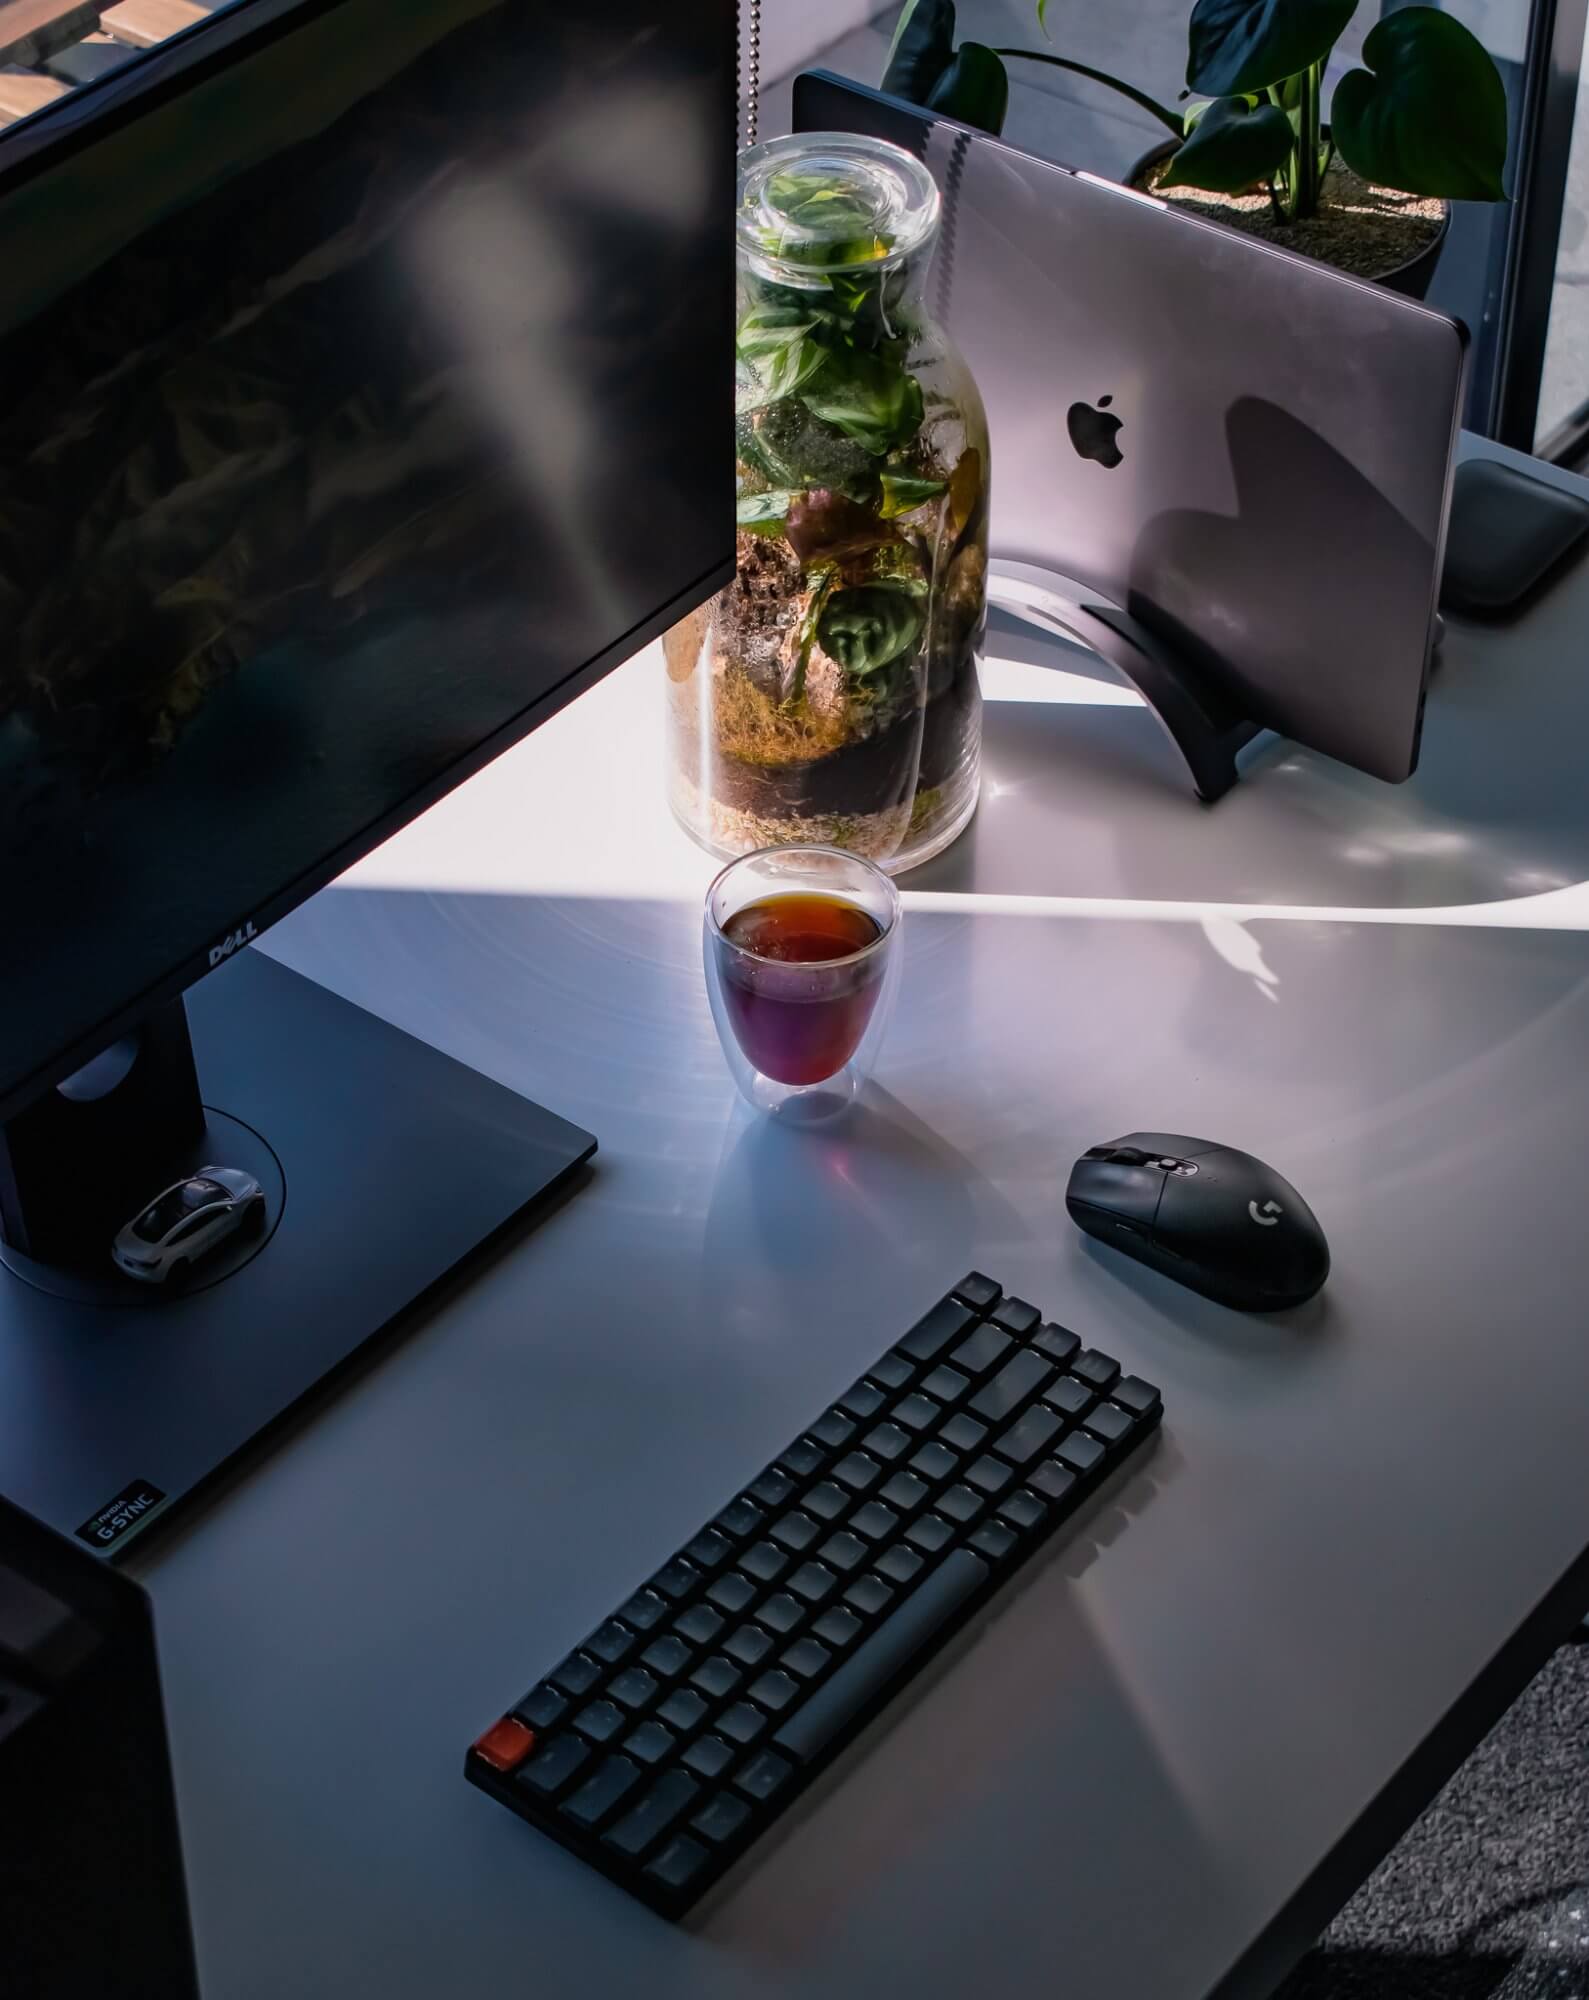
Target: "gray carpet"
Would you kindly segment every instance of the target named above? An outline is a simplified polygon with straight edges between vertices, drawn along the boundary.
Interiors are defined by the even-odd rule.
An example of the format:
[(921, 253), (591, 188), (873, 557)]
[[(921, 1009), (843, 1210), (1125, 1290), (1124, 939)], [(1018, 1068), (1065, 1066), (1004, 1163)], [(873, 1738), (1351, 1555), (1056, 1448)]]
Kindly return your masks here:
[(1282, 2000), (1589, 2000), (1589, 1644), (1562, 1648), (1281, 1988)]

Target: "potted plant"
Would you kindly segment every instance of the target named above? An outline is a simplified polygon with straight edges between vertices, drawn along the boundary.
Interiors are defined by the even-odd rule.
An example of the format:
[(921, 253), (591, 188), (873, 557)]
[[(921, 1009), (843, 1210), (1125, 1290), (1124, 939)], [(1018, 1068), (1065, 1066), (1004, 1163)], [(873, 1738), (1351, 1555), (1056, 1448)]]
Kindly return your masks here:
[[(1196, 94), (1184, 108), (1171, 108), (1116, 76), (1051, 52), (954, 43), (954, 0), (905, 0), (882, 87), (990, 131), (1001, 130), (1007, 98), (1006, 59), (1044, 63), (1093, 80), (1131, 99), (1165, 126), (1169, 137), (1138, 162), (1130, 179), (1223, 220), (1415, 294), (1425, 288), (1447, 223), (1450, 200), (1501, 200), (1508, 123), (1504, 86), (1493, 61), (1469, 29), (1433, 6), (1407, 5), (1379, 20), (1363, 42), (1362, 63), (1339, 78), (1325, 123), (1324, 78), (1332, 52), (1355, 12), (1359, 0), (1196, 0), (1189, 20), (1188, 91)], [(1039, 23), (1045, 27), (1046, 0), (1038, 0)]]

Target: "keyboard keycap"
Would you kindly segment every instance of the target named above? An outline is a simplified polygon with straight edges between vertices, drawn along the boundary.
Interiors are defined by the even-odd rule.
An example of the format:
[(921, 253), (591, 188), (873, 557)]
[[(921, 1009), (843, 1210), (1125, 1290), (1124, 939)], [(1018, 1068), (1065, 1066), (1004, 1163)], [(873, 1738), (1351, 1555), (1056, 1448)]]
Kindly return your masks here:
[(864, 1491), (877, 1481), (883, 1469), (880, 1463), (863, 1452), (856, 1451), (851, 1453), (834, 1468), (834, 1476), (838, 1481), (856, 1491)]
[(962, 1411), (953, 1416), (942, 1427), (939, 1434), (941, 1441), (959, 1451), (969, 1451), (978, 1447), (987, 1436), (987, 1427)]
[(589, 1705), (578, 1713), (574, 1719), (574, 1727), (593, 1742), (603, 1743), (627, 1725), (627, 1717), (612, 1701), (603, 1700)]
[(836, 1574), (824, 1565), (813, 1561), (803, 1565), (787, 1579), (790, 1592), (810, 1603), (819, 1603), (830, 1594), (837, 1582)]
[(967, 1546), (994, 1563), (1002, 1562), (1018, 1544), (1019, 1536), (1009, 1524), (996, 1518), (986, 1522), (971, 1535)]
[(823, 1444), (831, 1449), (837, 1449), (846, 1443), (856, 1430), (856, 1423), (836, 1409), (830, 1409), (811, 1428), (812, 1434)]
[(586, 1641), (585, 1650), (609, 1664), (615, 1664), (623, 1659), (636, 1643), (636, 1634), (617, 1619), (610, 1619)]
[(555, 1798), (585, 1766), (593, 1754), (588, 1745), (572, 1734), (564, 1734), (543, 1745), (518, 1772), (518, 1781), (543, 1797)]
[(651, 1587), (666, 1597), (675, 1601), (689, 1596), (701, 1578), (701, 1572), (681, 1557), (676, 1557), (651, 1579)]
[(678, 1743), (675, 1735), (658, 1720), (654, 1718), (643, 1723), (626, 1738), (622, 1746), (625, 1752), (643, 1764), (652, 1765), (669, 1756)]
[(641, 1656), (642, 1664), (661, 1677), (670, 1679), (682, 1671), (693, 1655), (691, 1647), (674, 1633), (667, 1633), (649, 1646)]
[(695, 1815), (690, 1822), (690, 1830), (718, 1847), (732, 1839), (750, 1816), (750, 1807), (745, 1801), (725, 1792), (716, 1793)]
[(705, 1603), (690, 1607), (675, 1620), (674, 1630), (688, 1640), (696, 1644), (709, 1644), (722, 1629), (725, 1622), (724, 1615)]
[(931, 1429), (943, 1414), (942, 1405), (918, 1391), (905, 1399), (893, 1410), (893, 1419), (896, 1425), (903, 1425), (918, 1433)]
[(526, 1759), (534, 1748), (537, 1740), (535, 1731), (511, 1714), (500, 1719), (472, 1745), (473, 1754), (494, 1770), (503, 1774), (511, 1773)]
[(870, 1371), (871, 1377), (888, 1389), (897, 1390), (904, 1387), (911, 1381), (916, 1371), (911, 1363), (895, 1352), (884, 1356)]
[(642, 1768), (623, 1755), (610, 1755), (605, 1758), (564, 1804), (563, 1811), (580, 1825), (593, 1828), (610, 1815), (642, 1778)]
[(745, 1800), (726, 1792), (718, 1792), (690, 1820), (690, 1830), (715, 1846), (720, 1846), (735, 1838), (750, 1817), (751, 1809)]
[(809, 1636), (798, 1641), (783, 1654), (781, 1663), (787, 1669), (805, 1679), (817, 1678), (834, 1657), (827, 1648)]
[(602, 1679), (602, 1670), (596, 1661), (581, 1653), (576, 1653), (563, 1662), (550, 1677), (563, 1692), (576, 1697), (591, 1690)]
[(861, 1440), (865, 1450), (886, 1463), (896, 1459), (912, 1445), (912, 1437), (897, 1425), (890, 1422), (876, 1427)]
[(946, 1490), (935, 1503), (937, 1510), (962, 1525), (974, 1520), (982, 1511), (985, 1504), (982, 1496), (963, 1484), (958, 1484)]
[(694, 1727), (707, 1712), (708, 1703), (692, 1688), (678, 1688), (668, 1695), (656, 1710), (657, 1717), (678, 1731), (686, 1732)]
[(631, 1858), (638, 1858), (699, 1796), (701, 1789), (699, 1781), (682, 1770), (673, 1770), (662, 1776), (641, 1799), (638, 1804), (612, 1827), (605, 1837), (609, 1844)]
[(1159, 1407), (1160, 1392), (1140, 1377), (1132, 1375), (1123, 1377), (1114, 1387), (1112, 1393), (1114, 1400), (1138, 1416), (1146, 1416)]
[(709, 1858), (706, 1848), (685, 1834), (671, 1839), (646, 1869), (645, 1874), (670, 1889), (683, 1891), (697, 1875)]
[(969, 1386), (969, 1377), (944, 1363), (935, 1369), (925, 1378), (920, 1386), (925, 1395), (946, 1404), (954, 1404)]
[(1035, 1529), (1046, 1519), (1049, 1509), (1035, 1493), (1021, 1488), (1009, 1496), (998, 1508), (998, 1517), (1024, 1532)]
[(1011, 1338), (993, 1325), (981, 1324), (949, 1357), (956, 1368), (971, 1375), (983, 1375), (1005, 1356), (1013, 1345)]
[(763, 1750), (748, 1761), (735, 1778), (734, 1784), (749, 1796), (759, 1801), (769, 1798), (783, 1785), (790, 1775), (792, 1768), (788, 1760), (769, 1750)]
[(754, 1545), (740, 1556), (740, 1566), (750, 1576), (763, 1583), (773, 1581), (787, 1567), (790, 1557), (769, 1540)]
[(649, 1630), (667, 1616), (669, 1607), (666, 1600), (650, 1589), (641, 1589), (620, 1610), (619, 1616), (630, 1626), (641, 1632)]
[(1119, 1377), (1119, 1364), (1111, 1357), (1095, 1349), (1085, 1349), (1070, 1362), (1070, 1372), (1101, 1392), (1107, 1392)]
[(732, 1692), (739, 1684), (743, 1675), (734, 1663), (722, 1655), (714, 1655), (703, 1662), (691, 1676), (692, 1684), (701, 1692), (711, 1698), (721, 1698)]
[(1076, 1472), (1084, 1475), (1093, 1471), (1102, 1461), (1106, 1451), (1103, 1445), (1083, 1431), (1074, 1431), (1065, 1439), (1056, 1452), (1056, 1457)]
[(1003, 1434), (992, 1439), (992, 1448), (1015, 1465), (1023, 1466), (1042, 1452), (1063, 1429), (1063, 1420), (1057, 1413), (1038, 1403), (1029, 1409)]
[(884, 1611), (893, 1600), (895, 1593), (885, 1581), (874, 1575), (866, 1575), (857, 1579), (845, 1592), (845, 1600), (857, 1610), (869, 1616), (874, 1616)]
[(842, 1488), (830, 1481), (826, 1481), (809, 1491), (802, 1504), (805, 1510), (823, 1520), (831, 1521), (844, 1512), (850, 1503), (850, 1495)]
[(767, 1726), (767, 1717), (750, 1703), (742, 1701), (729, 1708), (718, 1719), (716, 1727), (725, 1737), (742, 1746), (751, 1743), (761, 1735)]
[(945, 1478), (954, 1473), (960, 1462), (958, 1455), (941, 1442), (934, 1440), (922, 1447), (911, 1459), (911, 1468), (926, 1480), (934, 1482)]
[(1037, 1308), (1014, 1296), (1005, 1298), (989, 1315), (991, 1321), (1018, 1338), (1029, 1335), (1040, 1323), (1041, 1315)]
[(763, 1511), (742, 1495), (734, 1500), (717, 1518), (715, 1525), (720, 1532), (736, 1541), (744, 1539), (759, 1528), (764, 1518)]
[(953, 1539), (955, 1531), (951, 1524), (935, 1514), (930, 1513), (923, 1516), (906, 1530), (905, 1540), (929, 1554), (935, 1554)]
[(729, 1556), (732, 1546), (729, 1539), (714, 1529), (708, 1528), (700, 1533), (686, 1546), (685, 1554), (704, 1571), (710, 1571), (720, 1566)]
[(545, 1730), (558, 1720), (568, 1706), (568, 1698), (548, 1683), (542, 1683), (519, 1703), (514, 1712), (535, 1730)]
[(1002, 1461), (991, 1456), (984, 1456), (968, 1468), (966, 1475), (967, 1482), (989, 1496), (1001, 1493), (1014, 1477), (1012, 1469)]
[(895, 1616), (879, 1626), (776, 1731), (773, 1745), (803, 1761), (811, 1761), (864, 1710), (876, 1694), (929, 1648), (937, 1634), (990, 1575), (986, 1564), (966, 1549), (953, 1550), (912, 1594), (902, 1601)]
[(1052, 1501), (1060, 1501), (1076, 1483), (1077, 1475), (1073, 1470), (1051, 1459), (1038, 1466), (1027, 1473), (1028, 1482), (1046, 1498)]
[(840, 1649), (849, 1645), (862, 1628), (860, 1620), (850, 1611), (841, 1606), (836, 1606), (824, 1613), (813, 1624), (811, 1630), (813, 1636), (831, 1648)]
[(1133, 1425), (1133, 1419), (1129, 1412), (1112, 1402), (1105, 1402), (1098, 1405), (1085, 1419), (1086, 1431), (1108, 1443), (1117, 1443), (1129, 1433)]
[(897, 1345), (907, 1357), (921, 1363), (931, 1361), (947, 1346), (966, 1332), (975, 1322), (975, 1313), (952, 1297), (943, 1299), (925, 1315)]
[(842, 1573), (852, 1571), (867, 1559), (869, 1552), (868, 1544), (849, 1531), (842, 1531), (828, 1539), (817, 1552), (821, 1560)]
[(700, 1738), (684, 1752), (681, 1761), (703, 1777), (716, 1778), (734, 1761), (736, 1754), (734, 1748), (717, 1736), (707, 1735)]
[(1031, 1345), (1048, 1355), (1057, 1364), (1064, 1367), (1080, 1347), (1079, 1337), (1069, 1330), (1052, 1323), (1043, 1326), (1031, 1339)]
[(780, 1592), (771, 1597), (759, 1607), (757, 1614), (758, 1622), (776, 1634), (787, 1634), (801, 1623), (806, 1614), (802, 1604), (786, 1592)]
[[(900, 1516), (880, 1499), (866, 1502), (856, 1510), (849, 1523), (849, 1529), (873, 1542), (888, 1538), (898, 1526)], [(888, 1485), (892, 1485), (904, 1475), (896, 1474)]]
[(755, 1665), (773, 1649), (774, 1642), (771, 1636), (755, 1624), (747, 1624), (740, 1627), (723, 1643), (724, 1653), (745, 1667)]
[(796, 1552), (803, 1551), (821, 1532), (818, 1522), (804, 1511), (795, 1511), (781, 1518), (771, 1529), (772, 1538), (786, 1549)]
[(986, 1384), (971, 1400), (969, 1407), (974, 1415), (992, 1424), (1002, 1423), (1056, 1373), (1053, 1364), (1045, 1357), (1028, 1349), (1017, 1352)]
[(925, 1500), (930, 1488), (914, 1471), (902, 1470), (894, 1474), (879, 1490), (879, 1498), (904, 1514), (912, 1512)]
[(983, 1274), (973, 1271), (953, 1288), (953, 1295), (980, 1311), (986, 1311), (996, 1305), (1001, 1296), (1001, 1288)]
[(752, 1498), (764, 1507), (776, 1507), (782, 1504), (795, 1489), (794, 1482), (787, 1474), (773, 1466), (764, 1471), (747, 1489)]
[(741, 1612), (757, 1595), (756, 1584), (736, 1569), (720, 1577), (710, 1586), (706, 1594), (711, 1603), (728, 1615)]
[(865, 1420), (882, 1408), (886, 1399), (884, 1393), (872, 1383), (863, 1380), (858, 1382), (840, 1398), (838, 1407), (850, 1416), (858, 1420)]
[(749, 1697), (761, 1707), (775, 1714), (787, 1707), (800, 1693), (799, 1684), (786, 1673), (775, 1669), (762, 1675), (747, 1691)]
[(809, 1437), (803, 1437), (782, 1454), (779, 1461), (781, 1467), (797, 1480), (804, 1480), (819, 1470), (826, 1463), (827, 1453), (817, 1442)]
[(1097, 1397), (1088, 1386), (1073, 1376), (1063, 1376), (1044, 1391), (1043, 1400), (1069, 1419), (1079, 1418), (1094, 1405)]
[(650, 1673), (639, 1667), (633, 1667), (625, 1670), (613, 1678), (606, 1690), (612, 1699), (632, 1710), (638, 1710), (646, 1706), (656, 1695), (659, 1684)]
[(878, 1573), (893, 1583), (901, 1585), (909, 1583), (924, 1565), (924, 1557), (917, 1551), (902, 1542), (895, 1544), (880, 1555), (875, 1566)]

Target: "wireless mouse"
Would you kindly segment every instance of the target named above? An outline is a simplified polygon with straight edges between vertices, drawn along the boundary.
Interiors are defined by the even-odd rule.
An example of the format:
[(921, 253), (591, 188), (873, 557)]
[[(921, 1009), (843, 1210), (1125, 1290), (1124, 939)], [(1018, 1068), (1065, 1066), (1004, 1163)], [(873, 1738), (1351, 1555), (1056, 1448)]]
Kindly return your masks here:
[(1288, 1181), (1257, 1158), (1228, 1146), (1180, 1135), (1135, 1133), (1089, 1150), (1073, 1166), (1066, 1192), (1067, 1211), (1083, 1231), (1197, 1292), (1243, 1311), (1272, 1311), (1298, 1305), (1316, 1294), (1331, 1267), (1327, 1241), (1310, 1208)]

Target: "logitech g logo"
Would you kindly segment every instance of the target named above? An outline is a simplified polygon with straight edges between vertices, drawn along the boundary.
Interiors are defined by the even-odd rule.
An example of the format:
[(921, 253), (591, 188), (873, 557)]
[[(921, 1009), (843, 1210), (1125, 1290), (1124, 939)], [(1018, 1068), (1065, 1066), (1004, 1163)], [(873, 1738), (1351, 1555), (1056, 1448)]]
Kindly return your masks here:
[(1265, 1201), (1261, 1206), (1254, 1200), (1249, 1200), (1248, 1209), (1250, 1217), (1255, 1224), (1264, 1227), (1275, 1227), (1284, 1212), (1278, 1203), (1271, 1199)]

